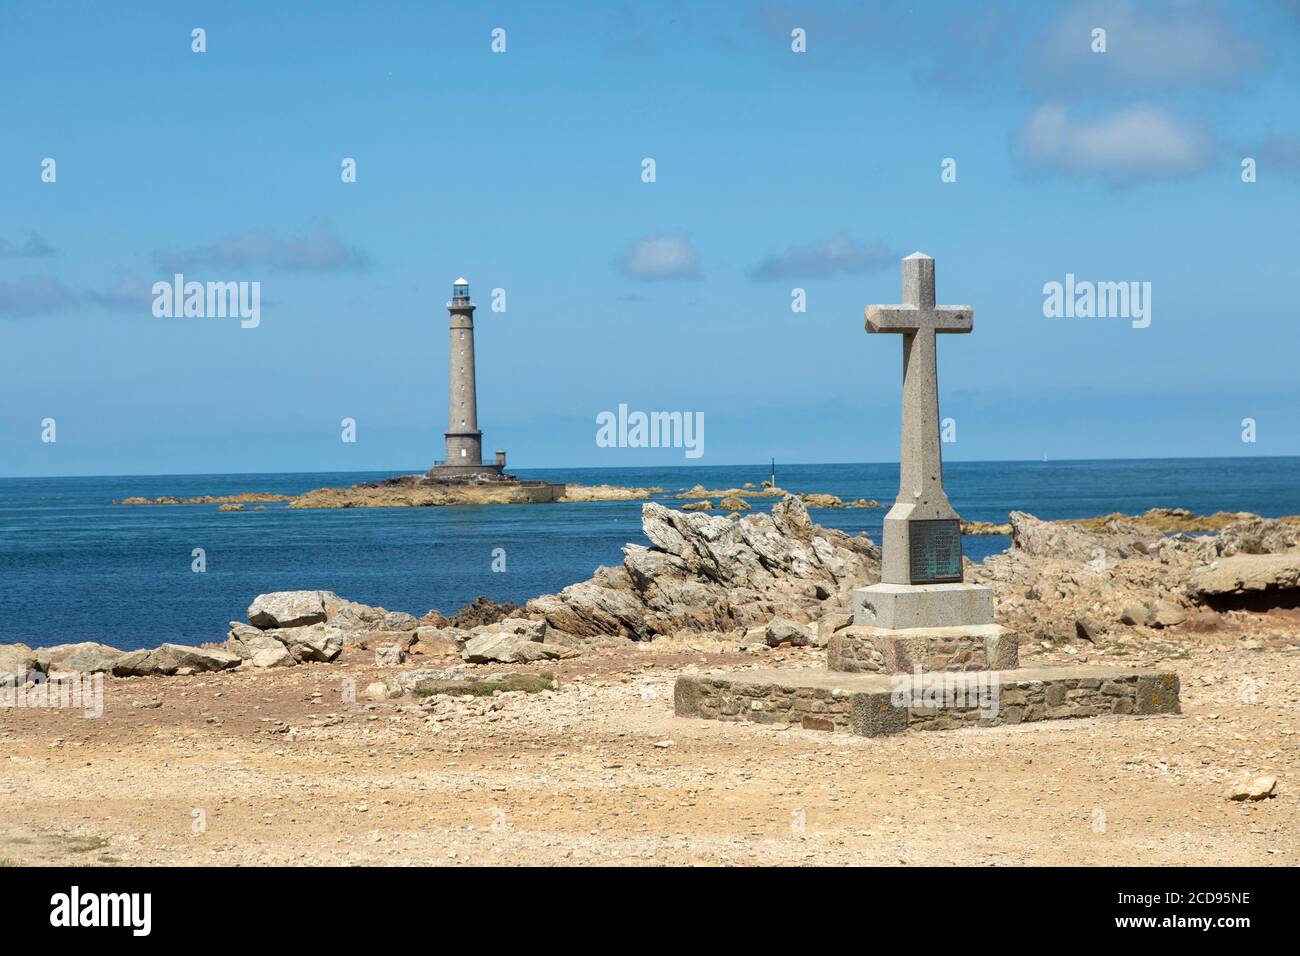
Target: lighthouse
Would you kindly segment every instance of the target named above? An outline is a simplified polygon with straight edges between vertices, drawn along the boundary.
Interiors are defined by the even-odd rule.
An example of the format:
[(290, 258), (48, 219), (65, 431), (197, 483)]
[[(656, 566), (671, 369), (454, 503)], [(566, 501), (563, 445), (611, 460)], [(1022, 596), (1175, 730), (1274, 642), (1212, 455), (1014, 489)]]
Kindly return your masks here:
[(470, 297), (468, 280), (459, 278), (454, 281), (451, 301), (447, 303), (450, 330), (448, 428), (445, 434), (445, 458), (430, 469), (426, 475), (435, 478), (492, 478), (500, 476), (505, 466), (505, 453), (498, 450), (494, 464), (484, 464), (482, 457), (482, 435), (477, 422), (475, 356), (473, 318), (475, 307)]

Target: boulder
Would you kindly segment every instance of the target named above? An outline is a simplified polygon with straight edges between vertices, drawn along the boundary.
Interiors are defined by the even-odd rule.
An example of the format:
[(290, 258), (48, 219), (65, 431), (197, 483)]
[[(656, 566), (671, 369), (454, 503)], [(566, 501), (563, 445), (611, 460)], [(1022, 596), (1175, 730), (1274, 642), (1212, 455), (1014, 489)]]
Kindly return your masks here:
[(248, 620), (253, 625), (264, 630), (278, 628), (292, 628), (320, 623), (326, 621), (325, 592), (314, 590), (273, 592), (257, 596), (249, 607), (247, 613)]
[(295, 666), (297, 662), (293, 655), (285, 645), (275, 642), (275, 646), (262, 648), (253, 653), (249, 660), (254, 667), (264, 669)]
[(545, 622), (522, 619), (508, 619), (499, 623), (475, 628), (466, 642), (461, 657), (468, 663), (482, 664), (494, 662), (507, 663), (527, 663), (532, 661), (561, 659), (573, 656), (577, 653), (573, 649), (554, 643), (548, 644), (544, 642), (547, 626)]
[(138, 676), (171, 675), (178, 672), (195, 673), (216, 671), (230, 669), (238, 666), (242, 660), (239, 656), (224, 649), (194, 647), (165, 643), (154, 649), (136, 651), (123, 654), (114, 661), (111, 672), (117, 676)]
[(374, 647), (374, 663), (376, 667), (391, 667), (401, 665), (406, 659), (406, 651), (397, 644), (383, 644)]
[(274, 630), (269, 633), (286, 646), (297, 662), (327, 662), (335, 660), (341, 653), (343, 648), (343, 634), (338, 628), (329, 624), (319, 623), (313, 625)]
[(1230, 800), (1237, 801), (1258, 801), (1271, 798), (1275, 795), (1277, 781), (1275, 777), (1269, 776), (1261, 776), (1256, 778), (1239, 781), (1230, 788), (1227, 795)]
[(711, 499), (701, 499), (703, 500), (693, 501), (680, 506), (682, 511), (711, 511), (713, 506)]
[(1132, 604), (1125, 607), (1120, 615), (1122, 623), (1132, 626), (1150, 626), (1150, 608), (1145, 604)]
[(232, 622), (224, 648), (242, 659), (250, 660), (260, 651), (273, 651), (278, 648), (283, 648), (283, 643), (274, 636), (273, 632), (266, 632), (252, 626), (236, 622)]
[(370, 631), (351, 641), (347, 641), (365, 650), (374, 650), (383, 645), (395, 645), (404, 652), (417, 641), (417, 630), (378, 630)]
[[(77, 643), (56, 645), (48, 648), (39, 648), (34, 652), (42, 670), (48, 673), (59, 672), (74, 672), (91, 673), (111, 671), (114, 663), (124, 652), (110, 646), (94, 642)], [(0, 671), (6, 669), (0, 665)]]
[(1274, 554), (1239, 554), (1219, 559), (1192, 575), (1187, 586), (1187, 594), (1198, 600), (1300, 588), (1300, 551)]
[(721, 499), (719, 503), (719, 509), (731, 512), (741, 512), (751, 510), (751, 506), (745, 499), (734, 496), (726, 496)]
[(36, 653), (25, 644), (6, 644), (0, 646), (0, 683), (12, 682), (16, 681), (19, 675), (40, 670)]
[(422, 626), (413, 631), (415, 642), (409, 647), (408, 652), (413, 655), (433, 656), (459, 654), (468, 636), (468, 632), (457, 628), (446, 626), (442, 627)]
[(1151, 626), (1158, 628), (1172, 627), (1184, 623), (1187, 619), (1187, 611), (1180, 605), (1167, 600), (1157, 600), (1148, 605), (1149, 613), (1149, 619)]
[(853, 621), (853, 611), (841, 609), (829, 612), (817, 620), (815, 634), (812, 644), (819, 647), (825, 647), (828, 643), (831, 636), (836, 632), (852, 625)]
[(765, 629), (765, 640), (768, 646), (775, 647), (785, 643), (795, 646), (806, 646), (812, 642), (812, 638), (809, 627), (783, 618), (777, 618), (768, 623)]
[(482, 594), (459, 610), (450, 619), (444, 619), (443, 623), (431, 622), (436, 626), (449, 626), (462, 630), (469, 630), (476, 627), (495, 623), (518, 615), (523, 609), (511, 602), (495, 602)]

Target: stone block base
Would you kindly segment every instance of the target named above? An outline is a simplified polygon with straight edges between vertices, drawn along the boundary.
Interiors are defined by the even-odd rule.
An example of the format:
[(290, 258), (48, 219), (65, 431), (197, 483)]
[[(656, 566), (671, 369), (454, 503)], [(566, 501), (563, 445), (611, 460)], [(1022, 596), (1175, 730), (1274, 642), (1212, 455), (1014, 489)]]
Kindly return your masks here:
[(897, 629), (853, 626), (834, 633), (827, 644), (827, 666), (831, 671), (892, 674), (925, 671), (968, 671), (1013, 669), (1018, 666), (1018, 638), (1004, 627), (992, 623), (980, 626)]
[(962, 583), (919, 585), (882, 584), (853, 590), (854, 624), (892, 629), (902, 629), (990, 625), (995, 621), (991, 589), (985, 586)]
[(1179, 714), (1180, 683), (1176, 673), (1090, 665), (1054, 665), (1005, 671), (937, 672), (920, 675), (851, 674), (809, 669), (792, 669), (679, 676), (675, 686), (675, 714), (681, 717), (787, 725), (873, 737), (913, 729), (930, 730), (984, 727), (1044, 720), (1119, 715)]

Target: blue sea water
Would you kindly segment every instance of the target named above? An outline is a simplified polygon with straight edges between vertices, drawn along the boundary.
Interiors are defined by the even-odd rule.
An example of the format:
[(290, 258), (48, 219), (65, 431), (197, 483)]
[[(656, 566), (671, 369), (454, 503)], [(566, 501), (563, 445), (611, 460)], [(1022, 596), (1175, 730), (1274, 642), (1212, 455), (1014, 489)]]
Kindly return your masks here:
[[(131, 650), (167, 641), (192, 644), (223, 639), (228, 621), (243, 619), (247, 605), (258, 592), (319, 587), (365, 603), (421, 614), (431, 608), (450, 613), (479, 595), (519, 602), (588, 577), (598, 565), (619, 563), (624, 542), (642, 542), (639, 501), (537, 505), (296, 511), (271, 503), (265, 511), (220, 512), (213, 506), (114, 506), (111, 501), (129, 496), (200, 496), (262, 491), (290, 494), (386, 477), (385, 472), (0, 479), (0, 643), (21, 642), (34, 646), (93, 639)], [(1048, 518), (1083, 517), (1117, 511), (1135, 513), (1157, 506), (1184, 507), (1196, 512), (1251, 510), (1269, 516), (1300, 513), (1300, 458), (947, 463), (944, 482), (955, 507), (968, 520), (1004, 521), (1013, 508)], [(699, 483), (711, 488), (736, 487), (768, 477), (768, 465), (746, 466), (544, 470), (516, 470), (521, 478), (662, 487), (671, 494)], [(897, 464), (779, 465), (777, 481), (788, 489), (891, 502), (897, 490)], [(884, 510), (813, 510), (820, 524), (880, 537)], [(966, 554), (976, 561), (1007, 546), (1006, 537), (967, 537)], [(191, 571), (195, 548), (206, 552), (206, 572)], [(505, 551), (506, 571), (492, 571), (494, 548)]]

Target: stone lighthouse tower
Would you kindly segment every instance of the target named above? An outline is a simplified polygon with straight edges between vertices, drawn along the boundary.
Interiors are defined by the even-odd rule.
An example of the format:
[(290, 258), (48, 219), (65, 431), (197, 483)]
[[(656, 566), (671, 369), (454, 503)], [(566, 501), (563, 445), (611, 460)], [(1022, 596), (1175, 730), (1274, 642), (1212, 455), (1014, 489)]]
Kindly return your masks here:
[(505, 465), (505, 452), (497, 452), (495, 464), (484, 464), (482, 460), (482, 435), (477, 422), (475, 361), (473, 315), (476, 307), (470, 299), (468, 281), (462, 277), (454, 282), (452, 300), (446, 304), (450, 315), (449, 415), (445, 443), (445, 460), (437, 463), (427, 473), (429, 477), (466, 478), (477, 476), (492, 477), (499, 476)]

